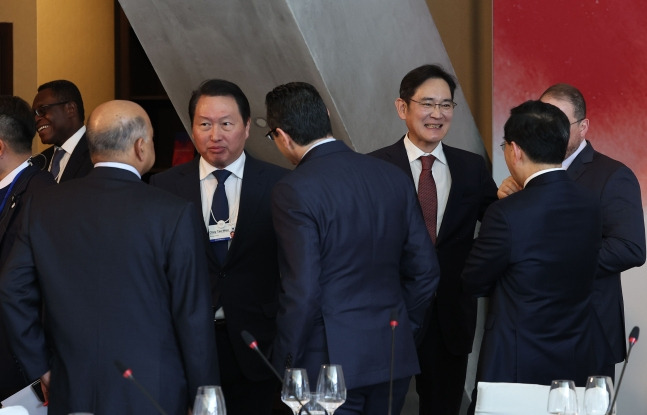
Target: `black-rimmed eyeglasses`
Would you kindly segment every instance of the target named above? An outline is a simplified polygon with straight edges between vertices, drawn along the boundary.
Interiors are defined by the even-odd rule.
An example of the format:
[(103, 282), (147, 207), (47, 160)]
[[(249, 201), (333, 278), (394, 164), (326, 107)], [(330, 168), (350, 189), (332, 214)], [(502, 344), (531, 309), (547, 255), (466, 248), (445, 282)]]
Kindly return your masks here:
[(274, 134), (275, 134), (278, 127), (269, 131), (265, 136), (267, 138), (271, 141), (274, 141)]
[(50, 107), (66, 104), (71, 101), (67, 100), (69, 101), (63, 101), (50, 104), (47, 104), (39, 106), (38, 108), (34, 109), (34, 114), (37, 116), (44, 117)]

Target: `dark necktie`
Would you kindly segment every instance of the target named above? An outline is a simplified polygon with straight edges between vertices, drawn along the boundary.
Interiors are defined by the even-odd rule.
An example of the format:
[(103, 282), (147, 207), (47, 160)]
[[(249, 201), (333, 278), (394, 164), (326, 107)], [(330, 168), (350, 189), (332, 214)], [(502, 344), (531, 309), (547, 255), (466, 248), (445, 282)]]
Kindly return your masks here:
[(60, 164), (62, 159), (65, 154), (65, 150), (62, 149), (62, 148), (56, 147), (55, 148), (52, 160), (51, 167), (50, 171), (53, 177), (59, 181), (58, 178), (60, 171)]
[[(231, 173), (229, 170), (217, 170), (212, 173), (217, 178), (217, 183), (212, 202), (210, 216), (209, 225), (214, 225), (219, 221), (228, 221), (229, 217), (229, 209), (227, 197), (225, 190), (225, 182)], [(220, 264), (223, 265), (228, 251), (228, 240), (212, 242), (211, 244), (215, 254), (218, 259)]]
[(421, 205), (426, 226), (433, 243), (436, 244), (437, 210), (437, 193), (436, 184), (431, 171), (432, 166), (435, 160), (434, 155), (429, 155), (427, 156), (421, 156), (420, 159), (422, 163), (422, 170), (419, 178), (418, 189), (418, 198)]

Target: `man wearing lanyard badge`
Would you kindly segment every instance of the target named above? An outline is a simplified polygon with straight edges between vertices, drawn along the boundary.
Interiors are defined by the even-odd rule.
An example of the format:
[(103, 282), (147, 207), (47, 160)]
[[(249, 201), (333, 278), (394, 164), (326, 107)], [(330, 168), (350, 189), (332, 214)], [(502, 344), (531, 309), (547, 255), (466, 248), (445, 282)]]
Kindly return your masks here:
[[(55, 184), (53, 177), (47, 171), (42, 171), (40, 167), (32, 164), (30, 157), (32, 141), (36, 131), (33, 119), (34, 115), (28, 103), (18, 97), (8, 96), (0, 96), (0, 265), (5, 263), (16, 236), (19, 221), (17, 220), (23, 200), (40, 189)], [(26, 386), (28, 383), (10, 351), (4, 325), (0, 317), (0, 387), (0, 401), (4, 399)]]
[(189, 114), (192, 124), (193, 141), (200, 156), (191, 161), (151, 177), (150, 183), (193, 202), (205, 222), (210, 245), (206, 249), (213, 288), (214, 321), (221, 379), (228, 413), (269, 415), (278, 386), (271, 372), (243, 341), (240, 334), (243, 329), (255, 335), (261, 350), (267, 353), (276, 333), (276, 316), (278, 305), (279, 275), (275, 234), (270, 214), (270, 192), (273, 186), (288, 170), (255, 159), (244, 150), (250, 127), (250, 107), (247, 98), (238, 86), (225, 80), (213, 79), (204, 82), (193, 93), (189, 103)]

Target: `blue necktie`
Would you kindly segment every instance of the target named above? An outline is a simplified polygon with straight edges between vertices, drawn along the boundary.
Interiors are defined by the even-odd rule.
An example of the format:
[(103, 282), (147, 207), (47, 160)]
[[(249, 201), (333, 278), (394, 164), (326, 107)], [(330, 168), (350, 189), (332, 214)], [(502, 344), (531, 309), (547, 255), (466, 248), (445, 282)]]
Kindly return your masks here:
[[(229, 217), (229, 209), (227, 197), (225, 190), (225, 182), (231, 173), (229, 170), (217, 170), (212, 173), (217, 178), (217, 183), (212, 202), (210, 216), (209, 225), (215, 225), (219, 220), (228, 221)], [(212, 242), (211, 243), (213, 250), (221, 265), (223, 265), (228, 251), (228, 240)]]
[(62, 148), (56, 147), (55, 148), (52, 160), (51, 167), (50, 171), (54, 178), (58, 181), (58, 177), (60, 173), (60, 164), (62, 159), (66, 152)]

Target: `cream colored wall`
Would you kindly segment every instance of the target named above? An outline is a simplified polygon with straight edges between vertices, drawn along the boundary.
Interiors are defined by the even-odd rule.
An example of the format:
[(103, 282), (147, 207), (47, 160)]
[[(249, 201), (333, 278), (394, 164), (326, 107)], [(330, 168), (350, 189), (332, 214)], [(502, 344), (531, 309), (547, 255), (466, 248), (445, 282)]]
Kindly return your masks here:
[(489, 155), (492, 155), (492, 0), (426, 0), (434, 21), (438, 29), (459, 81)]
[[(1, 0), (0, 21), (13, 23), (14, 55), (14, 94), (21, 97), (31, 104), (39, 86), (43, 83), (57, 79), (66, 79), (75, 83), (80, 89), (84, 102), (86, 118), (98, 104), (114, 98), (114, 0), (109, 0)], [(44, 148), (37, 136), (34, 141), (34, 152), (41, 152)]]
[(37, 82), (36, 67), (35, 63), (37, 55), (36, 40), (36, 0), (1, 0), (0, 13), (0, 21), (4, 22), (13, 23), (13, 32), (14, 76), (13, 93), (31, 103), (34, 96), (34, 86)]
[[(66, 79), (75, 83), (80, 90), (84, 101), (86, 120), (90, 113), (98, 104), (114, 98), (114, 0), (67, 0), (63, 1), (51, 0), (38, 0), (36, 13), (37, 29), (37, 56), (36, 84), (33, 89), (31, 99), (35, 96), (37, 85), (56, 79)], [(45, 148), (36, 139), (38, 152)]]

